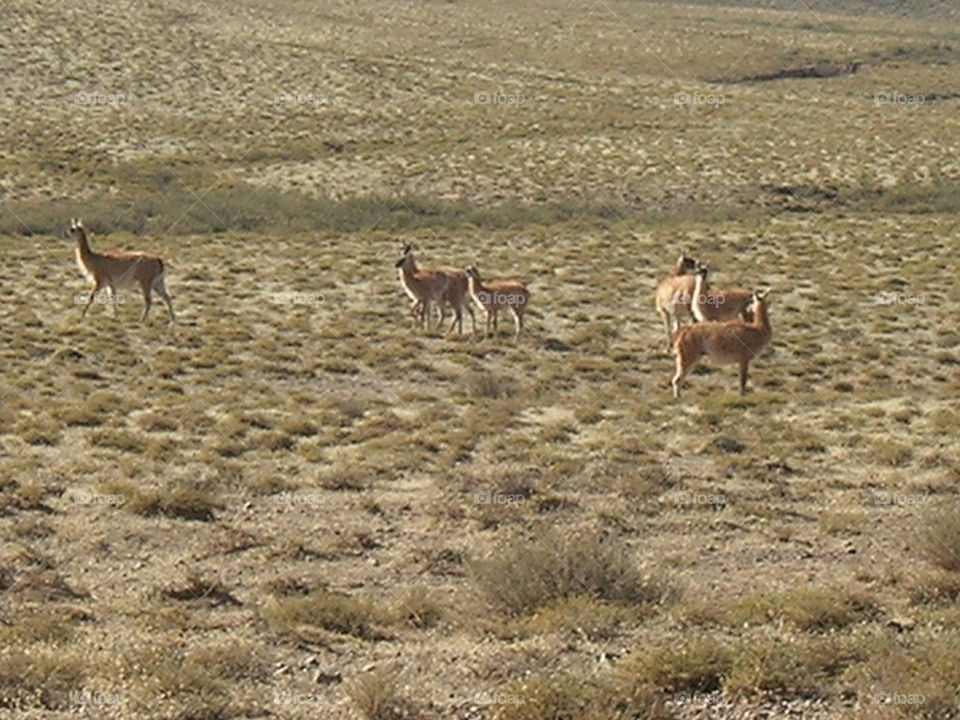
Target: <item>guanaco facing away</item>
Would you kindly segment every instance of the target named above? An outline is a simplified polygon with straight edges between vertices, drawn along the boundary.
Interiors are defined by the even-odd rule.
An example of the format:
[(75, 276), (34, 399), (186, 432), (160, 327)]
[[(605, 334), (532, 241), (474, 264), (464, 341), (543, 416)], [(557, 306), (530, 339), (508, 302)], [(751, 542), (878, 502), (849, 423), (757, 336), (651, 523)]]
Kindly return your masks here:
[(420, 328), (430, 329), (430, 321), (434, 305), (440, 309), (440, 321), (442, 325), (445, 305), (453, 306), (454, 316), (448, 334), (452, 332), (455, 326), (462, 335), (462, 311), (465, 306), (470, 313), (473, 323), (473, 330), (476, 331), (476, 321), (474, 313), (467, 300), (467, 279), (464, 273), (456, 268), (446, 267), (431, 269), (419, 269), (416, 263), (413, 244), (406, 244), (400, 259), (396, 262), (402, 286), (412, 301), (410, 309)]
[(76, 258), (81, 271), (90, 280), (92, 287), (81, 317), (85, 316), (97, 293), (102, 289), (106, 289), (113, 300), (116, 311), (116, 292), (118, 288), (139, 285), (143, 295), (145, 304), (141, 322), (145, 321), (152, 304), (151, 294), (155, 290), (168, 308), (171, 324), (176, 321), (171, 299), (165, 287), (164, 277), (165, 273), (164, 264), (160, 258), (152, 255), (119, 251), (94, 252), (90, 247), (86, 231), (80, 219), (71, 219), (69, 234), (76, 242)]
[(709, 268), (698, 262), (694, 277), (695, 283), (691, 306), (692, 312), (698, 322), (724, 322), (740, 318), (748, 322), (753, 319), (748, 308), (753, 301), (753, 292), (743, 289), (729, 289), (725, 290), (709, 289), (708, 280)]
[(464, 269), (469, 283), (469, 292), (475, 303), (484, 310), (486, 317), (485, 333), (487, 337), (498, 331), (498, 316), (500, 309), (509, 308), (513, 315), (515, 324), (515, 339), (519, 338), (523, 327), (523, 317), (529, 303), (529, 291), (523, 283), (518, 281), (504, 281), (484, 283), (476, 266), (472, 265)]
[(741, 320), (725, 322), (705, 322), (687, 326), (679, 331), (675, 340), (676, 373), (671, 381), (675, 398), (680, 396), (680, 386), (684, 378), (698, 363), (704, 355), (719, 365), (738, 363), (739, 367), (740, 392), (745, 395), (750, 361), (761, 352), (771, 339), (772, 331), (769, 320), (766, 297), (770, 290), (753, 292), (751, 308), (753, 316), (751, 323)]
[(696, 278), (693, 274), (696, 270), (698, 265), (697, 261), (685, 253), (681, 253), (674, 267), (673, 274), (665, 278), (660, 282), (655, 297), (656, 308), (663, 319), (667, 338), (667, 344), (668, 352), (672, 351), (674, 336), (680, 324), (679, 314), (681, 310), (686, 314), (691, 315), (691, 301), (695, 288)]

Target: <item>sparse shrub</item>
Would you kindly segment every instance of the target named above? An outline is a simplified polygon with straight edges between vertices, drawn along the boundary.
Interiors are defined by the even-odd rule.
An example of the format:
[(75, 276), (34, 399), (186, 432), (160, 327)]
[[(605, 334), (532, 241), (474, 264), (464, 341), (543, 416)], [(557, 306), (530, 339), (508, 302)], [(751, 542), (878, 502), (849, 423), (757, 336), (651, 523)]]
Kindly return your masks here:
[(185, 487), (177, 487), (165, 491), (137, 490), (130, 496), (126, 496), (125, 508), (139, 515), (150, 516), (158, 515), (189, 520), (209, 521), (214, 519), (214, 510), (220, 506), (212, 497), (205, 492)]
[(481, 398), (498, 399), (508, 396), (512, 391), (512, 385), (510, 381), (486, 370), (468, 372), (462, 379), (462, 386), (467, 395), (474, 398)]
[(297, 635), (302, 632), (300, 626), (314, 626), (331, 632), (375, 640), (379, 635), (375, 628), (375, 624), (383, 622), (384, 615), (369, 601), (332, 591), (318, 590), (307, 595), (278, 598), (270, 601), (263, 610), (263, 615), (268, 625), (275, 633)]
[(404, 694), (401, 681), (397, 673), (391, 670), (379, 669), (360, 675), (346, 685), (346, 693), (364, 720), (416, 720), (419, 716), (415, 703)]
[(26, 648), (9, 646), (0, 651), (0, 708), (22, 711), (28, 708), (65, 709), (70, 706), (69, 693), (80, 687), (85, 676), (83, 660), (71, 652), (66, 652), (61, 648), (47, 649), (37, 646)]
[(875, 602), (864, 594), (837, 588), (808, 587), (794, 590), (784, 595), (750, 595), (736, 602), (726, 614), (726, 621), (733, 626), (761, 625), (780, 620), (789, 622), (799, 629), (806, 631), (819, 631), (839, 628), (873, 618), (878, 612)]
[(15, 431), (26, 444), (33, 445), (42, 445), (53, 446), (59, 443), (61, 436), (61, 425), (50, 416), (44, 414), (22, 419), (15, 426)]
[(89, 436), (89, 442), (93, 445), (105, 448), (136, 454), (141, 454), (146, 451), (148, 446), (147, 442), (142, 436), (131, 431), (119, 429), (108, 429), (94, 432)]
[(939, 569), (919, 578), (911, 592), (911, 602), (917, 604), (940, 606), (948, 606), (960, 603), (960, 572)]
[(651, 613), (647, 608), (608, 602), (585, 596), (573, 596), (560, 599), (543, 606), (535, 614), (521, 618), (515, 622), (506, 625), (504, 637), (563, 632), (594, 641), (610, 640), (617, 636), (625, 625), (636, 624)]
[(960, 506), (953, 505), (928, 513), (924, 520), (919, 540), (920, 551), (925, 558), (934, 565), (944, 570), (951, 571), (960, 571)]
[(724, 683), (724, 691), (736, 697), (767, 695), (782, 697), (805, 697), (823, 695), (828, 691), (830, 681), (839, 676), (848, 668), (870, 658), (873, 653), (869, 643), (841, 636), (830, 635), (825, 637), (803, 638), (796, 640), (765, 640), (743, 643), (736, 648), (729, 676)]
[(486, 558), (472, 562), (470, 569), (473, 582), (487, 599), (508, 613), (519, 615), (530, 613), (553, 601), (574, 596), (594, 597), (613, 602), (642, 605), (659, 603), (668, 597), (670, 589), (662, 579), (645, 575), (625, 546), (611, 538), (578, 536), (547, 531), (529, 539), (515, 538), (503, 544)]
[(429, 589), (421, 584), (410, 589), (400, 600), (395, 609), (397, 615), (401, 621), (420, 629), (426, 629), (436, 626), (442, 618), (444, 613), (444, 605)]
[(175, 417), (166, 416), (155, 412), (148, 412), (141, 415), (137, 420), (137, 424), (144, 430), (150, 432), (172, 432), (178, 430), (178, 424)]
[(206, 577), (198, 574), (191, 574), (184, 583), (178, 586), (161, 589), (160, 594), (164, 597), (181, 601), (202, 601), (215, 606), (225, 604), (240, 605), (240, 603), (219, 579)]
[(724, 678), (728, 675), (733, 665), (733, 654), (730, 649), (730, 643), (707, 637), (700, 639), (684, 638), (666, 646), (640, 651), (632, 654), (618, 666), (616, 671), (644, 684), (650, 684), (668, 693), (691, 692), (709, 693), (720, 689)]

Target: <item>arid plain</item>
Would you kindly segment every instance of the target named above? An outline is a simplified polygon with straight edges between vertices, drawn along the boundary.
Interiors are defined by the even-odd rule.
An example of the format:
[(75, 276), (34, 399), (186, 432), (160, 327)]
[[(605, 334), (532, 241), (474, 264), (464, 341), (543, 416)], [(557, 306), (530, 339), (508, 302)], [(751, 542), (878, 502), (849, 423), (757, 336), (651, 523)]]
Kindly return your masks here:
[[(960, 715), (960, 444), (960, 284), (960, 25), (947, 3), (781, 3), (781, 10), (661, 3), (554, 0), (386, 2), (10, 0), (1, 11), (0, 272), (8, 299), (0, 310), (0, 716), (21, 718), (558, 720), (754, 718), (953, 718)], [(674, 368), (653, 303), (654, 289), (683, 250), (710, 264), (715, 287), (770, 288), (771, 345), (752, 365), (750, 394), (739, 396), (735, 369), (703, 363), (675, 401), (669, 385)], [(422, 266), (477, 264), (487, 278), (521, 278), (531, 290), (526, 333), (517, 341), (416, 331), (394, 265), (409, 242)], [(80, 319), (88, 289), (65, 233), (73, 217), (83, 218), (95, 249), (120, 248), (163, 256), (179, 323), (156, 305), (143, 325), (139, 294), (121, 293), (116, 313), (101, 301)]]

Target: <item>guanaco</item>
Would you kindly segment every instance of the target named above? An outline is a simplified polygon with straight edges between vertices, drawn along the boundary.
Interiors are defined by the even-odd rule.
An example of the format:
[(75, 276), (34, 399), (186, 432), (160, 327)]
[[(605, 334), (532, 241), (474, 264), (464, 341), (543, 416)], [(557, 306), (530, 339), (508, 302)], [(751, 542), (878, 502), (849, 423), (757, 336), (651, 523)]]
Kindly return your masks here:
[(750, 361), (761, 352), (770, 341), (772, 334), (766, 298), (769, 291), (756, 291), (752, 295), (751, 309), (753, 317), (751, 322), (740, 320), (724, 322), (705, 322), (686, 326), (678, 332), (674, 345), (676, 372), (672, 380), (673, 393), (675, 397), (680, 397), (680, 385), (684, 378), (698, 363), (704, 355), (719, 365), (738, 363), (739, 367), (740, 392), (745, 395)]
[(740, 318), (749, 322), (751, 317), (747, 308), (752, 304), (753, 292), (743, 289), (730, 289), (724, 290), (710, 289), (708, 283), (709, 268), (699, 262), (694, 276), (695, 282), (691, 306), (692, 312), (698, 322), (708, 322), (712, 321), (723, 322)]
[(91, 249), (85, 228), (80, 219), (71, 219), (69, 234), (76, 242), (76, 258), (81, 272), (90, 280), (92, 288), (81, 316), (85, 316), (100, 289), (106, 289), (113, 300), (116, 309), (116, 289), (128, 286), (139, 285), (143, 295), (145, 304), (141, 322), (145, 321), (151, 307), (151, 294), (155, 290), (164, 302), (168, 310), (171, 324), (176, 321), (171, 299), (165, 287), (165, 267), (162, 259), (152, 255), (119, 251), (95, 252)]
[(470, 294), (476, 304), (484, 310), (486, 318), (485, 333), (487, 337), (498, 331), (498, 315), (501, 308), (509, 308), (513, 315), (515, 324), (515, 339), (519, 338), (523, 328), (523, 316), (529, 304), (530, 295), (528, 289), (521, 281), (504, 281), (484, 283), (476, 266), (472, 265), (464, 269), (468, 279)]
[(426, 269), (422, 270), (418, 268), (414, 257), (412, 245), (408, 244), (404, 248), (402, 255), (395, 265), (399, 270), (400, 281), (405, 291), (412, 301), (411, 312), (415, 317), (420, 328), (430, 330), (430, 321), (434, 304), (439, 305), (450, 283), (450, 278), (446, 273), (433, 269)]
[(696, 260), (690, 257), (685, 253), (681, 253), (674, 267), (673, 274), (665, 278), (660, 282), (655, 295), (655, 304), (663, 320), (667, 338), (667, 350), (672, 352), (674, 335), (680, 324), (679, 316), (681, 308), (686, 315), (691, 315), (691, 300), (693, 296), (696, 278), (692, 274), (696, 269), (698, 264)]

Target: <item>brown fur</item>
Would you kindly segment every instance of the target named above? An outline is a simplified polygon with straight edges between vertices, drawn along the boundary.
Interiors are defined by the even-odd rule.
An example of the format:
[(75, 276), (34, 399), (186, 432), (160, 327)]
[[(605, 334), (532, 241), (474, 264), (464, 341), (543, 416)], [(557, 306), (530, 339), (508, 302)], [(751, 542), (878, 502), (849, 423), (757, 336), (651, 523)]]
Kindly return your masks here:
[(406, 245), (403, 254), (396, 264), (402, 285), (412, 301), (411, 311), (417, 320), (419, 328), (430, 330), (430, 320), (434, 304), (439, 305), (443, 302), (443, 298), (451, 282), (451, 278), (444, 272), (434, 269), (418, 269), (413, 253), (412, 245)]
[(509, 308), (513, 315), (515, 323), (515, 339), (519, 337), (523, 328), (523, 316), (529, 304), (529, 291), (523, 283), (518, 281), (504, 281), (484, 283), (476, 266), (470, 266), (465, 270), (469, 285), (470, 294), (476, 304), (484, 310), (486, 318), (485, 332), (488, 337), (498, 331), (498, 314), (501, 309)]
[(708, 280), (708, 269), (700, 264), (694, 277), (695, 284), (693, 293), (691, 309), (694, 316), (698, 322), (724, 322), (737, 319), (742, 319), (749, 322), (753, 317), (748, 310), (753, 298), (753, 292), (740, 288), (724, 290), (709, 289)]
[(753, 321), (736, 320), (723, 323), (715, 322), (699, 323), (685, 327), (677, 335), (674, 346), (676, 361), (676, 373), (672, 380), (674, 397), (679, 397), (681, 382), (705, 355), (718, 364), (739, 364), (740, 393), (745, 395), (750, 361), (761, 352), (770, 341), (772, 332), (767, 310), (766, 294), (758, 291), (753, 294)]
[(98, 291), (105, 288), (115, 298), (117, 289), (128, 286), (139, 286), (144, 297), (145, 307), (140, 321), (145, 321), (152, 304), (152, 291), (156, 290), (168, 308), (171, 322), (176, 322), (171, 300), (166, 290), (164, 280), (164, 262), (158, 257), (142, 253), (132, 253), (120, 251), (109, 251), (97, 253), (91, 249), (85, 228), (80, 220), (71, 220), (69, 234), (77, 243), (76, 256), (79, 267), (91, 282), (92, 288), (82, 314), (84, 318)]
[(679, 326), (681, 313), (693, 318), (690, 302), (694, 292), (695, 276), (691, 274), (697, 267), (697, 262), (685, 254), (681, 254), (674, 267), (673, 274), (663, 279), (658, 286), (655, 297), (656, 307), (664, 322), (667, 338), (668, 351), (672, 350), (674, 335)]

